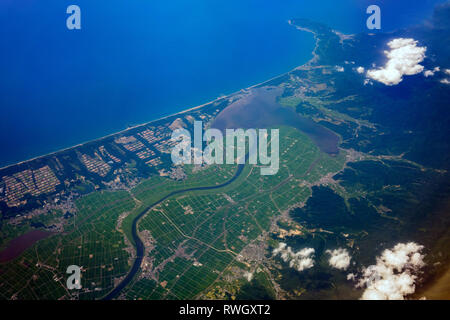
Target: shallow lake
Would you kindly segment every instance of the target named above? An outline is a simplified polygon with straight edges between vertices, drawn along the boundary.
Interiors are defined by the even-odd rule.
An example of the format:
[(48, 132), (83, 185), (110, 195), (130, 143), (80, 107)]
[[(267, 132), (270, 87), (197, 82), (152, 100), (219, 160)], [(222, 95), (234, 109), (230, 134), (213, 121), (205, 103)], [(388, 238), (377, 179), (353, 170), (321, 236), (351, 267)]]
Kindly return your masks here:
[(226, 129), (250, 129), (248, 128), (261, 129), (272, 128), (284, 125), (294, 127), (308, 136), (322, 151), (331, 155), (336, 155), (338, 151), (339, 137), (333, 132), (310, 119), (299, 115), (293, 109), (281, 106), (277, 101), (277, 97), (282, 94), (282, 89), (271, 87), (263, 87), (253, 89), (246, 95), (237, 101), (231, 104), (218, 115), (211, 126), (222, 131)]

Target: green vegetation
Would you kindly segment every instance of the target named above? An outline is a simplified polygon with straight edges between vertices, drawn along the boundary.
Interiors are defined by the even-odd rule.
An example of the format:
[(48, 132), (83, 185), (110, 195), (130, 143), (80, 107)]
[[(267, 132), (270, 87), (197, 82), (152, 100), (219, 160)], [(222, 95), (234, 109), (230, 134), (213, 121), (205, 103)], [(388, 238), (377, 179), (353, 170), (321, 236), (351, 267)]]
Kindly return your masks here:
[[(127, 192), (96, 192), (82, 198), (77, 203), (79, 211), (72, 219), (71, 223), (67, 226), (64, 233), (55, 235), (40, 241), (35, 245), (27, 250), (18, 258), (13, 261), (1, 265), (0, 278), (2, 285), (0, 296), (4, 299), (16, 298), (21, 299), (58, 299), (64, 296), (67, 298), (73, 294), (78, 295), (80, 299), (90, 299), (99, 297), (114, 287), (114, 279), (128, 273), (130, 255), (125, 250), (124, 236), (116, 230), (117, 220), (120, 214), (133, 209), (135, 204)], [(69, 292), (66, 288), (66, 270), (68, 266), (74, 264), (82, 267), (82, 279), (83, 289), (79, 292)]]
[[(178, 299), (195, 298), (214, 283), (245, 247), (270, 227), (272, 218), (296, 203), (304, 202), (311, 194), (309, 183), (315, 181), (330, 172), (337, 172), (343, 167), (345, 156), (331, 157), (321, 152), (306, 136), (291, 128), (282, 128), (280, 146), (280, 170), (276, 176), (261, 176), (258, 166), (246, 165), (240, 176), (230, 184), (219, 189), (188, 192), (172, 196), (149, 211), (139, 222), (139, 232), (148, 231), (151, 238), (142, 240), (152, 249), (146, 252), (143, 269), (126, 292), (127, 298), (152, 298)], [(40, 298), (57, 299), (75, 294), (81, 299), (99, 298), (112, 289), (117, 279), (125, 275), (131, 266), (131, 248), (126, 249), (125, 237), (132, 242), (131, 231), (132, 220), (148, 206), (176, 190), (202, 186), (215, 186), (230, 180), (236, 172), (236, 165), (215, 165), (202, 168), (185, 165), (186, 179), (177, 182), (164, 177), (156, 176), (141, 183), (129, 192), (95, 192), (77, 201), (78, 213), (70, 218), (63, 234), (58, 234), (39, 242), (15, 260), (1, 266), (0, 277), (2, 298)], [(65, 269), (72, 264), (82, 266), (82, 291), (77, 293), (65, 290)]]
[[(310, 188), (305, 181), (313, 181), (331, 172), (338, 172), (343, 166), (346, 156), (331, 157), (323, 153), (305, 136), (292, 128), (281, 128), (280, 169), (275, 176), (261, 176), (259, 170), (256, 166), (247, 165), (237, 180), (222, 188), (213, 190), (189, 192), (169, 198), (148, 212), (139, 223), (139, 231), (149, 231), (152, 238), (152, 250), (148, 252), (145, 262), (151, 267), (140, 276), (127, 292), (127, 298), (151, 298), (184, 299), (195, 298), (211, 285), (235, 259), (244, 248), (266, 230), (270, 228), (272, 218), (296, 203), (304, 202), (310, 195)], [(150, 203), (163, 196), (177, 187), (163, 182), (163, 188), (149, 181), (137, 187), (133, 192), (141, 202)], [(219, 184), (219, 181), (209, 180), (212, 175), (208, 173), (204, 182), (186, 180), (183, 187), (190, 186)], [(148, 282), (152, 283), (152, 290), (143, 289)], [(232, 177), (231, 171), (226, 177)]]

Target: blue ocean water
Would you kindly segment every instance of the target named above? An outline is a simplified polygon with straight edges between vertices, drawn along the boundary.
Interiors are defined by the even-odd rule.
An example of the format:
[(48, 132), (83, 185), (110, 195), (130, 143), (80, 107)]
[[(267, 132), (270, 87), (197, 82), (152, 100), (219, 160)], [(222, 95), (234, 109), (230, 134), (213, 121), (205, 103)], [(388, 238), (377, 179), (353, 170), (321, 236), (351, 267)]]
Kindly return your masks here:
[[(369, 4), (378, 4), (382, 9), (382, 32), (418, 23), (430, 15), (437, 0), (408, 1), (330, 0), (315, 1), (297, 0), (233, 0), (223, 1), (199, 0), (1, 0), (0, 8), (0, 166), (24, 160), (115, 132), (132, 125), (146, 122), (211, 100), (222, 94), (228, 94), (278, 75), (310, 60), (314, 43), (312, 35), (298, 31), (286, 23), (289, 18), (304, 17), (325, 23), (344, 33), (365, 32), (366, 9)], [(66, 28), (66, 9), (71, 3), (80, 6), (82, 17), (82, 30), (70, 31)]]

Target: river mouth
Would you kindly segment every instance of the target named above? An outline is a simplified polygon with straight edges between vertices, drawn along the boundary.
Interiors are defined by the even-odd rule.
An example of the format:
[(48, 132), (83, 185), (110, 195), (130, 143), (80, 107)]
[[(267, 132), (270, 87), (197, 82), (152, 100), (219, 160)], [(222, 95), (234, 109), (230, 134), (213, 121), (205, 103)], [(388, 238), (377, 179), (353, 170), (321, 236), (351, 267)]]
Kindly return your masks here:
[(266, 129), (281, 126), (290, 126), (295, 128), (308, 136), (318, 147), (322, 151), (330, 155), (336, 155), (340, 152), (338, 148), (339, 142), (339, 137), (332, 131), (318, 124), (311, 119), (302, 116), (296, 113), (293, 109), (281, 106), (277, 101), (277, 97), (282, 94), (282, 88), (274, 87), (263, 87), (251, 89), (248, 93), (238, 100), (234, 102), (220, 112), (210, 127), (225, 131), (225, 129), (248, 129), (252, 128), (257, 129)]

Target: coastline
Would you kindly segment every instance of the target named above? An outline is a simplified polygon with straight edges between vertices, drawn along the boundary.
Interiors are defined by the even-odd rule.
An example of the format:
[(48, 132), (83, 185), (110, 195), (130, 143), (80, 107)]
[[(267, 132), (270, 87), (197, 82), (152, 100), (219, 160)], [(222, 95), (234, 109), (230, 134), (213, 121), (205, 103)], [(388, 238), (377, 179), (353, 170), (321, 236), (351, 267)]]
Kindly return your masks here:
[(309, 33), (312, 33), (314, 37), (315, 41), (315, 45), (312, 52), (312, 58), (307, 62), (303, 65), (297, 67), (294, 69), (297, 69), (303, 66), (309, 66), (318, 61), (319, 57), (316, 52), (319, 44), (319, 39), (317, 36), (316, 32), (308, 28), (298, 26), (292, 21), (294, 20), (288, 20), (288, 24), (292, 26), (298, 30)]
[[(181, 116), (191, 111), (200, 110), (205, 107), (215, 103), (227, 100), (244, 91), (253, 89), (253, 88), (265, 85), (265, 84), (290, 74), (291, 72), (300, 68), (310, 66), (316, 62), (319, 57), (316, 53), (316, 50), (319, 44), (319, 40), (316, 36), (315, 32), (309, 29), (297, 26), (290, 21), (288, 23), (300, 31), (312, 33), (315, 39), (315, 46), (313, 51), (311, 52), (312, 58), (306, 62), (285, 72), (253, 85), (246, 87), (225, 95), (220, 96), (214, 99), (201, 104), (154, 119), (138, 124), (130, 126), (124, 129), (79, 143), (71, 146), (58, 149), (45, 154), (40, 155), (21, 161), (10, 164), (0, 167), (0, 171), (17, 166), (19, 166), (46, 157), (55, 156), (63, 152), (67, 151), (92, 143), (116, 136), (154, 123), (163, 120), (168, 119), (172, 117)], [(443, 286), (442, 284), (447, 285), (450, 278), (450, 267), (442, 276), (435, 280), (430, 282), (430, 287), (424, 291), (423, 296), (433, 299), (436, 299), (441, 292), (445, 291), (444, 299), (449, 299), (448, 286)]]
[(58, 154), (58, 153), (82, 146), (86, 144), (98, 141), (107, 138), (141, 127), (173, 116), (191, 111), (197, 109), (199, 109), (205, 106), (235, 94), (236, 93), (231, 94), (224, 97), (220, 97), (200, 105), (175, 113), (155, 119), (151, 120), (147, 122), (135, 125), (119, 131), (96, 138), (82, 142), (81, 143), (64, 148), (34, 157), (18, 162), (1, 167), (0, 166), (0, 171), (18, 165), (24, 164), (41, 158)]
[[(25, 164), (32, 161), (45, 157), (56, 155), (59, 153), (73, 149), (84, 145), (90, 143), (99, 141), (140, 127), (148, 125), (155, 122), (169, 118), (174, 116), (183, 114), (191, 111), (200, 109), (206, 106), (211, 104), (222, 100), (227, 99), (243, 91), (251, 89), (265, 84), (266, 83), (274, 80), (284, 76), (297, 69), (303, 66), (307, 66), (311, 64), (315, 60), (316, 56), (315, 50), (317, 45), (317, 38), (316, 43), (314, 49), (311, 53), (313, 57), (305, 63), (293, 68), (288, 71), (248, 87), (242, 88), (237, 91), (231, 93), (217, 98), (196, 106), (177, 112), (155, 119), (139, 124), (128, 127), (125, 129), (90, 140), (85, 141), (71, 146), (60, 149), (44, 154), (40, 155), (18, 162), (10, 164), (0, 167), (0, 171), (19, 165)], [(295, 27), (296, 26), (289, 21), (289, 24)], [(308, 30), (307, 32), (311, 32), (315, 35), (313, 31)]]

